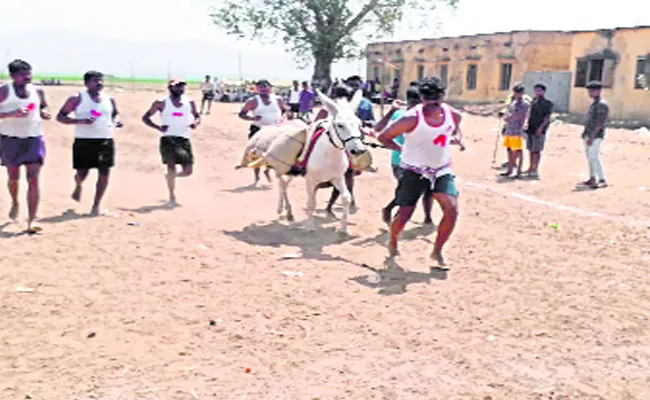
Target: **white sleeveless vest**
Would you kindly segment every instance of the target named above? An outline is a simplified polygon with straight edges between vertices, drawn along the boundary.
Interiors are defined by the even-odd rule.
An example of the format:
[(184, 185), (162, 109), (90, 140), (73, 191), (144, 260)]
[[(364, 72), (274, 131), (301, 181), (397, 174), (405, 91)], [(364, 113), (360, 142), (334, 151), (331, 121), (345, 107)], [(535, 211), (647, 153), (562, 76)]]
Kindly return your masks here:
[(189, 98), (186, 96), (181, 96), (181, 106), (176, 108), (170, 96), (164, 99), (165, 104), (161, 116), (162, 125), (168, 125), (168, 130), (162, 133), (163, 136), (174, 136), (189, 139), (191, 136), (189, 125), (193, 122), (194, 118), (192, 114), (192, 110)]
[(406, 166), (438, 170), (436, 176), (441, 176), (452, 173), (450, 165), (451, 160), (450, 145), (451, 136), (456, 127), (450, 107), (445, 104), (441, 105), (444, 115), (444, 120), (440, 126), (430, 126), (425, 119), (423, 112), (423, 105), (421, 104), (408, 111), (406, 115), (412, 116), (416, 115), (418, 119), (417, 127), (411, 132), (404, 134), (404, 144), (402, 148), (401, 162)]
[(8, 95), (5, 101), (0, 104), (0, 112), (5, 113), (15, 111), (19, 109), (27, 109), (29, 113), (25, 118), (8, 118), (0, 120), (0, 134), (20, 138), (35, 137), (42, 136), (43, 132), (42, 127), (42, 120), (40, 115), (41, 103), (36, 87), (31, 84), (26, 84), (26, 90), (29, 94), (27, 99), (21, 99), (16, 95), (13, 83), (8, 83)]
[(83, 119), (94, 117), (95, 121), (89, 125), (75, 125), (75, 138), (86, 139), (112, 139), (114, 135), (114, 129), (113, 114), (114, 110), (111, 97), (106, 94), (100, 94), (101, 100), (98, 104), (93, 100), (87, 91), (82, 91), (80, 94), (80, 101), (75, 111), (76, 118)]
[(254, 121), (252, 125), (261, 126), (265, 126), (277, 124), (280, 119), (282, 115), (281, 110), (278, 104), (278, 97), (274, 94), (269, 94), (269, 98), (270, 104), (265, 104), (262, 99), (260, 95), (256, 95), (257, 107), (253, 112), (254, 117), (260, 116), (263, 118), (259, 121)]

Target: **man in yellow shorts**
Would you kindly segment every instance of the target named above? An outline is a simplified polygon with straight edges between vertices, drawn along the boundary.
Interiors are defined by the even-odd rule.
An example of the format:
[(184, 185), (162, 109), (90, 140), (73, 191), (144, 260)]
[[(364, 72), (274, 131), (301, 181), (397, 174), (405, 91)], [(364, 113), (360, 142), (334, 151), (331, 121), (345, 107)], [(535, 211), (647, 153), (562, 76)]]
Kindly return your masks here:
[(507, 171), (500, 176), (509, 177), (512, 175), (515, 166), (517, 166), (517, 173), (514, 178), (521, 178), (523, 159), (523, 137), (525, 130), (524, 126), (527, 120), (530, 109), (530, 102), (523, 98), (525, 89), (523, 85), (518, 84), (513, 89), (513, 100), (508, 107), (507, 113), (505, 117), (506, 126), (504, 132), (504, 145), (508, 150), (509, 157)]
[[(514, 91), (507, 96), (504, 102), (504, 106), (498, 113), (498, 118), (503, 118), (507, 113), (510, 106), (514, 100)], [(509, 158), (510, 150), (506, 148), (507, 153), (506, 162), (500, 166), (502, 168), (507, 168), (509, 164)], [(532, 103), (533, 99), (529, 96), (527, 94), (523, 94), (522, 98), (526, 101), (530, 102), (532, 107)], [(500, 132), (502, 136), (505, 134), (505, 125)], [(513, 88), (522, 85), (519, 83), (515, 83)]]

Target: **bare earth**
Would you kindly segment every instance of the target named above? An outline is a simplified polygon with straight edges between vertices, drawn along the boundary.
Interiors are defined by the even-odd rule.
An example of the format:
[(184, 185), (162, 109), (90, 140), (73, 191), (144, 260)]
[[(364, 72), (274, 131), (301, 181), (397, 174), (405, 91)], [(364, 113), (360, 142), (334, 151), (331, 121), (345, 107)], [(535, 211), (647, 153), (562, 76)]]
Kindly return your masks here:
[[(499, 183), (491, 163), (497, 119), (465, 116), (466, 152), (452, 150), (461, 193), (461, 218), (445, 253), (453, 268), (447, 273), (429, 271), (432, 230), (422, 226), (422, 210), (418, 209), (402, 240), (402, 254), (393, 265), (385, 263), (386, 232), (378, 210), (389, 201), (395, 186), (386, 150), (373, 150), (379, 173), (361, 175), (357, 185), (358, 213), (351, 216), (350, 237), (341, 238), (321, 211), (330, 192), (319, 192), (320, 228), (315, 234), (301, 231), (305, 203), (304, 182), (296, 179), (290, 189), (298, 222), (292, 224), (276, 218), (276, 186), (251, 190), (252, 171), (233, 171), (246, 142), (247, 124), (236, 118), (237, 105), (217, 104), (195, 134), (196, 174), (178, 184), (179, 209), (165, 207), (166, 190), (158, 150), (158, 134), (140, 123), (141, 113), (163, 92), (131, 91), (115, 93), (126, 127), (117, 133), (117, 163), (105, 203), (109, 215), (89, 218), (96, 173), (90, 174), (80, 206), (69, 198), (73, 187), (71, 163), (72, 128), (51, 121), (46, 124), (47, 161), (42, 176), (41, 235), (25, 235), (26, 204), (22, 203), (20, 224), (0, 224), (0, 399), (8, 399), (481, 399), (650, 399), (650, 173), (650, 136), (629, 131), (609, 130), (603, 157), (611, 188), (577, 193), (573, 185), (585, 178), (586, 163), (579, 138), (582, 127), (558, 124), (552, 127), (539, 182), (515, 181)], [(53, 114), (76, 88), (46, 88)], [(0, 211), (4, 222), (10, 205), (4, 186), (0, 191)], [(295, 259), (282, 259), (291, 252), (300, 255)]]

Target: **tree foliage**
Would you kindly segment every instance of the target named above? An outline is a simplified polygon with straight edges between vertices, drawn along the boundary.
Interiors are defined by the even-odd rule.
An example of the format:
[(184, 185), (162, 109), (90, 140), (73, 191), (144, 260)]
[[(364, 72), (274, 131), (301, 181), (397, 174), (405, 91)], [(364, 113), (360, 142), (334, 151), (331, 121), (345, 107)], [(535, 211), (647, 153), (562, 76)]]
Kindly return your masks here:
[(248, 0), (215, 0), (211, 16), (215, 24), (228, 32), (250, 38), (267, 41), (281, 41), (304, 63), (311, 60), (315, 62), (314, 78), (329, 80), (330, 67), (334, 61), (358, 57), (362, 54), (360, 47), (361, 39), (366, 38), (374, 40), (390, 36), (404, 16), (408, 15), (409, 23), (414, 27), (423, 26), (433, 20), (433, 12), (442, 4), (455, 6), (458, 0)]

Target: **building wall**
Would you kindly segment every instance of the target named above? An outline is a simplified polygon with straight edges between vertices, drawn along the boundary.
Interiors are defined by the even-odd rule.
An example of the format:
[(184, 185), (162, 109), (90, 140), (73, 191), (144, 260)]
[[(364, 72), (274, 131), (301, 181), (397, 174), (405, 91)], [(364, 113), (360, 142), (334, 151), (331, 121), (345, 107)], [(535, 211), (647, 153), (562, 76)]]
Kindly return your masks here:
[[(639, 57), (646, 57), (650, 52), (650, 28), (620, 28), (622, 29), (590, 32), (579, 32), (575, 34), (572, 47), (571, 58), (571, 70), (573, 74), (573, 86), (575, 86), (577, 60), (584, 57), (588, 57), (595, 54), (608, 53), (616, 58), (614, 67), (612, 87), (603, 89), (603, 97), (610, 103), (610, 117), (614, 119), (627, 119), (650, 120), (650, 91), (635, 89), (636, 62)], [(570, 112), (574, 114), (586, 114), (591, 103), (586, 89), (579, 87), (572, 87), (570, 98)]]
[[(418, 66), (424, 67), (424, 76), (439, 75), (442, 64), (448, 67), (448, 84), (447, 97), (451, 100), (466, 102), (487, 102), (503, 100), (508, 94), (510, 88), (515, 82), (522, 81), (525, 71), (565, 71), (570, 69), (572, 34), (563, 32), (530, 32), (526, 31), (485, 35), (470, 36), (390, 43), (377, 43), (369, 45), (367, 51), (368, 64), (367, 77), (373, 80), (376, 67), (383, 75), (384, 82), (388, 88), (392, 83), (395, 68), (383, 64), (382, 59), (400, 69), (400, 95), (403, 95), (409, 83), (418, 79)], [(512, 64), (512, 74), (509, 87), (502, 90), (500, 84), (501, 64)], [(477, 84), (475, 90), (468, 90), (466, 83), (467, 68), (473, 64), (477, 66)]]

